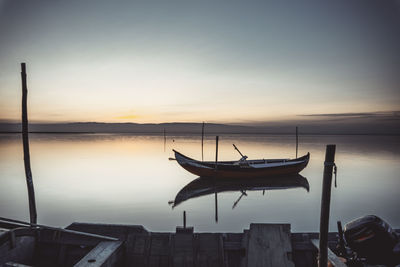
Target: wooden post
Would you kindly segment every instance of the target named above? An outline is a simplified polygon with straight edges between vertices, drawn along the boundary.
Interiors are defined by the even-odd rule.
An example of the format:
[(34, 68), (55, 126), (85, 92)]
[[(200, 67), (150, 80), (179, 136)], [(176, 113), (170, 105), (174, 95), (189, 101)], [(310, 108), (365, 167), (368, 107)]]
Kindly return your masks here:
[(334, 163), (336, 145), (327, 145), (324, 165), (324, 169), (322, 191), (321, 205), (320, 224), (319, 247), (319, 267), (326, 267), (328, 262), (327, 263), (328, 251), (328, 238), (329, 222), (330, 204), (331, 194), (332, 174)]
[(186, 229), (186, 211), (183, 211), (183, 228)]
[(36, 209), (34, 189), (32, 176), (30, 162), (29, 144), (28, 131), (28, 126), (27, 103), (27, 90), (26, 71), (26, 67), (25, 63), (21, 63), (21, 68), (22, 90), (22, 136), (23, 142), (24, 162), (25, 172), (27, 185), (29, 202), (30, 220), (31, 223), (36, 224), (37, 222), (37, 214)]
[(296, 125), (296, 159), (298, 156), (298, 128)]
[(202, 139), (201, 143), (202, 155), (202, 161), (204, 161), (204, 155), (203, 151), (204, 143), (204, 128), (205, 124), (203, 121), (202, 126), (202, 137), (201, 141)]
[(217, 170), (218, 155), (218, 148), (219, 136), (216, 136), (216, 151), (215, 166), (215, 170)]

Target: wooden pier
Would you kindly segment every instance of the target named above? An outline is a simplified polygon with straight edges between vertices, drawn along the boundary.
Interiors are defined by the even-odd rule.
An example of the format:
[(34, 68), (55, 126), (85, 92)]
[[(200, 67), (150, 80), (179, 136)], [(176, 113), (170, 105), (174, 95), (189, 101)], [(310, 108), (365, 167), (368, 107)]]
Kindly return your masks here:
[[(143, 226), (78, 223), (73, 223), (63, 231), (55, 229), (44, 229), (39, 227), (15, 228), (5, 232), (0, 232), (0, 266), (106, 266), (183, 267), (218, 267), (289, 266), (317, 266), (317, 248), (313, 245), (312, 240), (318, 239), (318, 233), (291, 233), (289, 224), (252, 224), (241, 233), (194, 233), (192, 227), (185, 228), (177, 226), (177, 231), (172, 233), (147, 231)], [(338, 238), (336, 233), (329, 233), (328, 244), (331, 250), (335, 250)], [(81, 232), (92, 234), (90, 235), (78, 234)]]

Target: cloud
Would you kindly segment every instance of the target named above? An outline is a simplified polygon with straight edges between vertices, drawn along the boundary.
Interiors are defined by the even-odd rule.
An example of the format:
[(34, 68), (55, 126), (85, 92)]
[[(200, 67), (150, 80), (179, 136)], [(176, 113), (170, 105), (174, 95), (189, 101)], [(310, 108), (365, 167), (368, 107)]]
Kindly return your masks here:
[(318, 117), (327, 118), (325, 117), (334, 118), (390, 118), (388, 117), (399, 118), (400, 116), (400, 111), (386, 111), (384, 112), (370, 112), (350, 113), (332, 113), (312, 114), (302, 114), (297, 116), (302, 117)]

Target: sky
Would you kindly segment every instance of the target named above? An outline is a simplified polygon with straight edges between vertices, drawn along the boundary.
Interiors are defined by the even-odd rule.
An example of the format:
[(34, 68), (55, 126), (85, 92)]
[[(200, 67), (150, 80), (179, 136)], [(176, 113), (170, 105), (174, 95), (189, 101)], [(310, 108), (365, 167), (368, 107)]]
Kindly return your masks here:
[(20, 63), (27, 62), (29, 117), (32, 122), (135, 122), (139, 123), (182, 122), (261, 123), (270, 121), (291, 120), (301, 117), (325, 119), (331, 113), (335, 119), (341, 114), (348, 119), (348, 114), (399, 114), (400, 106), (400, 0), (279, 1), (175, 1), (35, 0), (0, 0), (0, 121), (19, 121), (21, 116), (21, 96)]

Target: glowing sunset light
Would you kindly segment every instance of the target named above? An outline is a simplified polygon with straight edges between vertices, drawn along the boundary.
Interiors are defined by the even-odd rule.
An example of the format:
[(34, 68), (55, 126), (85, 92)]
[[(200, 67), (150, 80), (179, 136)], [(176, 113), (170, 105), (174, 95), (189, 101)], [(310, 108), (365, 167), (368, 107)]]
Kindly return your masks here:
[(29, 114), (31, 122), (132, 122), (143, 123), (184, 122), (255, 123), (269, 121), (296, 120), (300, 114), (345, 113), (395, 111), (400, 109), (400, 49), (399, 1), (336, 1), (332, 4), (315, 1), (281, 2), (277, 3), (263, 2), (165, 2), (58, 1), (18, 1), (4, 0), (0, 6), (0, 33), (3, 37), (0, 52), (0, 121), (20, 121), (20, 62), (27, 62), (29, 101)]

